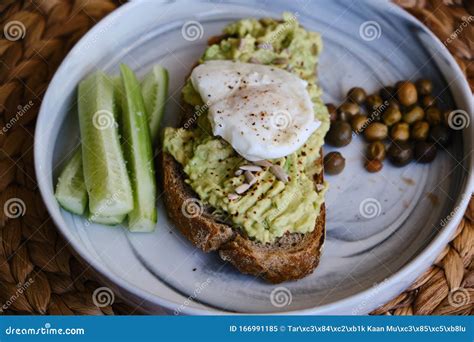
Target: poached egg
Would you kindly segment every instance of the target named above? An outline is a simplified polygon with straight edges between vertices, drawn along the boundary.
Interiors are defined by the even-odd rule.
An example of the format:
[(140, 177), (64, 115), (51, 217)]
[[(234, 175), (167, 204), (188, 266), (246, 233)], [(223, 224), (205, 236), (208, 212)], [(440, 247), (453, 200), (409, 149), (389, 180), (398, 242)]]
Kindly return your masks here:
[(206, 62), (196, 67), (191, 74), (191, 81), (194, 88), (200, 95), (208, 110), (208, 116), (215, 136), (220, 136), (232, 146), (236, 152), (249, 161), (254, 161), (279, 158), (286, 156), (298, 150), (321, 124), (315, 117), (311, 98), (306, 88), (308, 83), (289, 72), (273, 66), (220, 60)]

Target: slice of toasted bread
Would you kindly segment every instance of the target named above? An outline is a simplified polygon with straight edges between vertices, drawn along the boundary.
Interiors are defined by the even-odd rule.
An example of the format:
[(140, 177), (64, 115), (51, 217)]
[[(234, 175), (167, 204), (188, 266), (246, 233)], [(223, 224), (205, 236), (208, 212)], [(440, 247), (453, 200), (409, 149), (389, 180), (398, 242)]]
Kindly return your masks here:
[[(240, 272), (260, 277), (272, 283), (279, 283), (290, 280), (300, 279), (313, 272), (318, 264), (325, 237), (325, 204), (321, 204), (320, 213), (316, 220), (314, 230), (306, 234), (293, 233), (284, 235), (272, 244), (264, 244), (251, 240), (242, 232), (233, 228), (228, 224), (220, 222), (211, 213), (213, 208), (208, 208), (197, 215), (186, 215), (185, 207), (189, 203), (199, 198), (185, 182), (185, 176), (181, 166), (169, 153), (162, 152), (162, 175), (164, 194), (164, 202), (169, 216), (181, 233), (196, 246), (206, 252), (217, 251), (222, 259), (233, 264)], [(208, 45), (219, 43), (226, 35), (209, 38)], [(324, 182), (322, 171), (314, 177), (315, 186)], [(322, 169), (323, 159), (323, 152), (321, 147), (320, 157), (316, 162)], [(183, 120), (188, 115), (192, 115), (192, 108), (185, 104), (186, 111)]]
[[(284, 281), (300, 279), (311, 273), (319, 263), (320, 252), (324, 241), (325, 233), (325, 208), (323, 204), (312, 232), (305, 234), (294, 233), (285, 235), (272, 244), (264, 244), (250, 240), (244, 233), (224, 223), (220, 222), (210, 214), (211, 210), (204, 210), (196, 215), (186, 215), (185, 206), (191, 201), (195, 201), (198, 197), (184, 181), (184, 174), (181, 167), (170, 154), (162, 153), (162, 160), (164, 201), (169, 216), (179, 230), (196, 246), (206, 252), (217, 251), (222, 259), (233, 264), (240, 272), (260, 277), (272, 283), (279, 283)], [(324, 182), (322, 173), (314, 177), (315, 186)], [(322, 164), (322, 156), (317, 162)]]

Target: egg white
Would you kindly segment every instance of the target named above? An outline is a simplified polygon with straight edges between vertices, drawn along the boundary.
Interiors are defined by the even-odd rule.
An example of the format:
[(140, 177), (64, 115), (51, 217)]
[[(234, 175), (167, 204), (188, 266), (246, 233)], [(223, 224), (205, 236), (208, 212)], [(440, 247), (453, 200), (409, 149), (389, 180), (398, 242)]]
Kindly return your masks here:
[(214, 135), (222, 137), (244, 158), (250, 161), (279, 158), (289, 155), (299, 149), (321, 124), (315, 117), (312, 102), (307, 90), (307, 83), (290, 72), (272, 66), (238, 62), (216, 60), (206, 62), (196, 67), (191, 74), (191, 81), (194, 88), (200, 95), (208, 110), (208, 115)]

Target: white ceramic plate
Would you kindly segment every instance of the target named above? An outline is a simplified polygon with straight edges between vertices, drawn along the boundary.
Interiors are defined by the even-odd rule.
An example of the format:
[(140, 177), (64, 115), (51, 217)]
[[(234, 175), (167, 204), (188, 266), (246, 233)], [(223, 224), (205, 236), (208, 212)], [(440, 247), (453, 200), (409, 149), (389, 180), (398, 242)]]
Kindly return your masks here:
[(462, 73), (443, 45), (423, 26), (396, 6), (382, 1), (269, 1), (267, 2), (228, 1), (224, 4), (213, 1), (137, 1), (124, 5), (99, 23), (80, 41), (63, 62), (51, 83), (43, 102), (37, 124), (35, 150), (37, 176), (43, 197), (57, 226), (80, 258), (90, 265), (117, 294), (151, 312), (159, 313), (164, 307), (172, 312), (193, 314), (235, 312), (258, 313), (281, 312), (321, 314), (364, 314), (399, 293), (430, 265), (448, 241), (463, 213), (472, 190), (472, 125), (459, 130), (449, 150), (442, 151), (434, 163), (428, 165), (412, 164), (400, 170), (386, 163), (382, 172), (370, 174), (363, 170), (362, 155), (365, 145), (359, 137), (341, 151), (346, 157), (346, 168), (341, 175), (327, 178), (330, 188), (327, 198), (327, 237), (320, 265), (314, 273), (302, 280), (274, 286), (237, 272), (215, 254), (204, 254), (185, 240), (168, 220), (161, 199), (158, 204), (159, 220), (155, 234), (129, 234), (123, 227), (113, 228), (97, 225), (85, 226), (85, 220), (60, 209), (52, 195), (59, 167), (79, 141), (75, 98), (78, 81), (97, 68), (116, 75), (119, 62), (127, 63), (142, 76), (155, 62), (164, 65), (170, 72), (170, 96), (167, 103), (165, 125), (177, 124), (180, 113), (180, 90), (188, 73), (205, 48), (207, 38), (220, 33), (226, 24), (240, 18), (270, 16), (279, 17), (284, 10), (294, 12), (305, 27), (322, 33), (325, 45), (318, 72), (326, 102), (340, 103), (348, 89), (358, 85), (373, 93), (384, 84), (393, 84), (398, 80), (428, 77), (434, 81), (436, 93), (444, 106), (461, 109), (472, 115), (472, 96)]

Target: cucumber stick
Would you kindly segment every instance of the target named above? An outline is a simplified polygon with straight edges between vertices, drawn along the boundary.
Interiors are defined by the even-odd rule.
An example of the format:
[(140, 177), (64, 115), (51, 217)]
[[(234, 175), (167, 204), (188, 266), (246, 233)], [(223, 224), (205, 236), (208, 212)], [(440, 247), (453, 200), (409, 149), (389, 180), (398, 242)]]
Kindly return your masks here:
[(156, 143), (156, 139), (158, 135), (159, 127), (164, 113), (165, 105), (168, 89), (169, 77), (166, 69), (159, 65), (155, 65), (149, 73), (144, 78), (141, 84), (141, 89), (148, 117), (151, 138), (153, 143)]
[(133, 209), (128, 215), (128, 226), (131, 231), (137, 231), (146, 232), (153, 231), (156, 224), (157, 217), (156, 202), (156, 187), (152, 145), (146, 110), (139, 83), (133, 71), (127, 65), (121, 65), (122, 91), (121, 97), (122, 101), (122, 110), (121, 125), (123, 141), (123, 145), (133, 191)]
[(80, 215), (84, 213), (87, 205), (87, 190), (84, 182), (81, 150), (80, 146), (75, 152), (62, 171), (58, 179), (55, 194), (55, 196), (61, 206), (72, 213)]
[(87, 219), (91, 222), (108, 225), (116, 225), (122, 223), (126, 217), (126, 215), (125, 214), (121, 215), (109, 216), (98, 215), (94, 215), (89, 212), (87, 216)]
[[(78, 150), (66, 165), (59, 178), (56, 190), (56, 196), (60, 205), (67, 210), (77, 214), (84, 214), (87, 204), (87, 190), (84, 181), (82, 169), (82, 156), (80, 147)], [(168, 90), (169, 78), (167, 70), (159, 65), (155, 65), (149, 73), (144, 78), (141, 84), (141, 89), (148, 117), (151, 139), (154, 144), (158, 141), (158, 132), (164, 111), (166, 98)], [(121, 223), (124, 219), (125, 215), (111, 216), (104, 216), (97, 214), (88, 214), (89, 220), (93, 222), (112, 225)], [(121, 86), (121, 77), (111, 79), (114, 87)], [(76, 170), (76, 173), (71, 171)]]
[(117, 110), (115, 102), (113, 81), (102, 72), (96, 72), (88, 77), (79, 84), (78, 95), (78, 108), (82, 147), (82, 154), (84, 178), (89, 198), (89, 210), (93, 215), (106, 216), (115, 216), (127, 214), (133, 209), (133, 199), (131, 186), (121, 148), (118, 130), (116, 122)]

